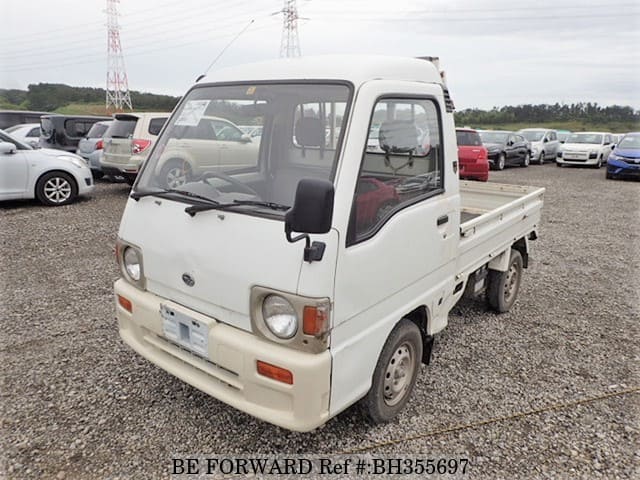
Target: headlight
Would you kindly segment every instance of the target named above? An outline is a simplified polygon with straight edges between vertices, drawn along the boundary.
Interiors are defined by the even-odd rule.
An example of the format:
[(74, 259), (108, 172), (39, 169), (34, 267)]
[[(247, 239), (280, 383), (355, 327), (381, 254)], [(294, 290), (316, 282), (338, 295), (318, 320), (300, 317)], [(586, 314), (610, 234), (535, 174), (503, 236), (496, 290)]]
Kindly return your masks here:
[(595, 150), (593, 150), (588, 154), (592, 155), (596, 155), (599, 153)]
[(262, 313), (265, 323), (271, 332), (279, 338), (286, 339), (292, 338), (296, 333), (298, 329), (298, 318), (294, 308), (286, 299), (278, 295), (268, 295), (264, 300), (262, 306)]
[(141, 278), (141, 264), (140, 259), (138, 253), (134, 248), (130, 247), (125, 247), (123, 254), (124, 267), (127, 274), (134, 282), (139, 282)]

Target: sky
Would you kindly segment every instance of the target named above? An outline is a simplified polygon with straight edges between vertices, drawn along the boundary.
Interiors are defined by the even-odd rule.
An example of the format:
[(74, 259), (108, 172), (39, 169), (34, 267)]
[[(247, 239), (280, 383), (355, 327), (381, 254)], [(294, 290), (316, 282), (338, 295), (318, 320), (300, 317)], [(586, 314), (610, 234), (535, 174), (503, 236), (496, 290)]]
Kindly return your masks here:
[[(440, 57), (457, 110), (521, 104), (595, 102), (601, 105), (629, 105), (640, 111), (640, 0), (519, 0), (390, 0), (298, 0), (298, 32), (302, 56), (339, 53)], [(284, 0), (121, 0), (118, 4), (120, 35), (130, 90), (181, 96), (221, 52), (228, 47), (210, 70), (280, 57)], [(106, 88), (107, 59), (106, 0), (31, 0), (27, 2), (3, 0), (3, 26), (0, 36), (0, 88), (26, 89), (29, 84), (42, 82)]]

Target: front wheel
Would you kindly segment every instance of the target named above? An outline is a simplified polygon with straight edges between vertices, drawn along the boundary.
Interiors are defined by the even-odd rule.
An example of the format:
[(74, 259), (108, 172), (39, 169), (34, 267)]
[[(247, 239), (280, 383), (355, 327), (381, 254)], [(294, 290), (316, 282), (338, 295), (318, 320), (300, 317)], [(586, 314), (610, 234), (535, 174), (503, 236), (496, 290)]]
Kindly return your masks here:
[(376, 423), (383, 423), (392, 419), (403, 409), (411, 395), (420, 368), (423, 348), (421, 333), (416, 324), (407, 319), (402, 319), (394, 328), (386, 341), (379, 358), (373, 375), (371, 388), (364, 398), (363, 403), (369, 417)]
[(504, 153), (502, 153), (498, 156), (496, 168), (501, 171), (502, 170), (504, 170), (506, 161), (506, 157)]
[(41, 203), (48, 206), (59, 206), (71, 203), (76, 197), (78, 193), (78, 189), (75, 181), (72, 176), (64, 172), (49, 172), (41, 177), (36, 184), (36, 196)]
[(489, 270), (488, 286), (487, 291), (487, 299), (490, 307), (500, 313), (507, 312), (513, 305), (516, 299), (521, 281), (523, 265), (522, 257), (519, 251), (511, 249), (509, 265), (507, 271), (503, 272), (493, 270)]
[(184, 160), (174, 159), (166, 162), (166, 163), (162, 168), (160, 172), (160, 178), (162, 183), (168, 188), (176, 188), (180, 187), (189, 181), (192, 172), (190, 164)]
[(540, 165), (544, 165), (545, 161), (545, 153), (543, 152), (541, 152), (538, 160), (538, 164)]
[(523, 167), (528, 167), (530, 163), (530, 155), (528, 152), (526, 153), (521, 165)]
[(600, 169), (602, 166), (603, 157), (601, 156), (600, 156), (595, 166), (593, 167), (596, 169)]

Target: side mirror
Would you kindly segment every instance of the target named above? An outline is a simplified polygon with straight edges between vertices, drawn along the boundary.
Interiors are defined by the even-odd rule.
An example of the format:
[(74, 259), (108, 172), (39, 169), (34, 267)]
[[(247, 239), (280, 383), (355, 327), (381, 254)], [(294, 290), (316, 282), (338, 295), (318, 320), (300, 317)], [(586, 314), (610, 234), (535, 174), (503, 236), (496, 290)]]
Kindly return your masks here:
[(546, 137), (543, 141), (544, 143), (548, 143), (549, 139), (547, 138)]
[[(304, 239), (306, 243), (304, 254), (304, 260), (309, 262), (321, 260), (325, 249), (325, 244), (321, 242), (310, 242), (309, 234), (321, 234), (330, 232), (334, 202), (334, 186), (330, 181), (315, 179), (302, 179), (298, 183), (293, 207), (285, 215), (285, 233), (287, 240), (291, 243)], [(292, 238), (292, 232), (299, 232), (303, 234)]]
[(13, 143), (9, 142), (0, 142), (0, 154), (11, 154), (15, 153), (16, 149), (16, 147)]
[(241, 142), (239, 143), (249, 143), (252, 141), (250, 136), (247, 134), (242, 134), (239, 141)]

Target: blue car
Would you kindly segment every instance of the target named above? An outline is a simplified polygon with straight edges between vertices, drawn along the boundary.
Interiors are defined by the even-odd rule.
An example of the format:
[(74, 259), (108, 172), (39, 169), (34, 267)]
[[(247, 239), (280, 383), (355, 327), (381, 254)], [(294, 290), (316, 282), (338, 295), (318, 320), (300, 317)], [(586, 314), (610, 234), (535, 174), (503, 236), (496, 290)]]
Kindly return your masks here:
[(615, 148), (610, 154), (607, 161), (606, 179), (612, 179), (618, 177), (631, 177), (640, 178), (640, 132), (633, 132), (627, 134), (623, 137)]

